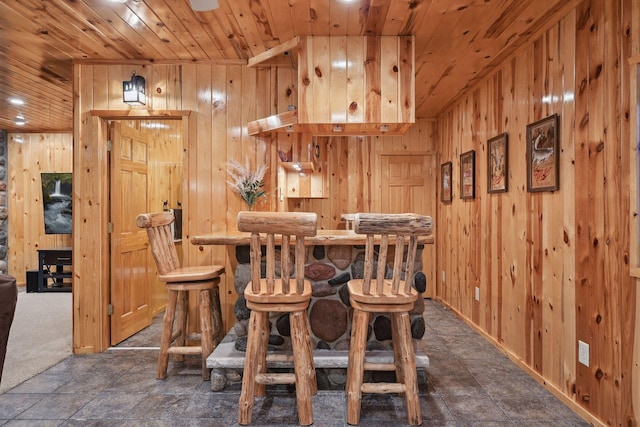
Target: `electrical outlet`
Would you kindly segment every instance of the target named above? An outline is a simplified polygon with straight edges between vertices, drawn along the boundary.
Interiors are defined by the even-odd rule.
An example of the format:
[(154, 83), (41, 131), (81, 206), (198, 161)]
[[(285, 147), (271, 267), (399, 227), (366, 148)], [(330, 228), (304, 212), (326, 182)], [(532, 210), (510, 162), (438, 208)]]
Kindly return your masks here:
[(589, 367), (589, 345), (583, 341), (579, 340), (578, 343), (578, 361), (582, 364), (588, 367)]
[(445, 282), (445, 271), (442, 271), (442, 282)]
[(475, 300), (478, 301), (480, 300), (480, 291), (479, 287), (475, 287)]

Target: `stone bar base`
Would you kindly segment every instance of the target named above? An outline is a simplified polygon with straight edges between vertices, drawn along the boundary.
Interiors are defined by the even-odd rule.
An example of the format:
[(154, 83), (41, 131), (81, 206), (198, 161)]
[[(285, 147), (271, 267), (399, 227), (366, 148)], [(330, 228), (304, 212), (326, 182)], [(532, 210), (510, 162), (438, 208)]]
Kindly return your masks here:
[[(207, 359), (206, 364), (208, 368), (212, 368), (211, 387), (213, 391), (221, 391), (226, 385), (227, 371), (232, 370), (231, 374), (238, 375), (244, 366), (245, 353), (235, 349), (236, 336), (232, 328)], [(316, 369), (346, 369), (348, 365), (348, 350), (333, 350), (315, 349), (314, 354), (314, 362)], [(292, 368), (292, 358), (291, 351), (283, 351), (269, 352), (267, 358), (268, 368)], [(372, 350), (367, 353), (366, 361), (374, 363), (393, 363), (393, 350)], [(414, 347), (416, 359), (416, 368), (421, 369), (426, 369), (430, 363), (422, 341), (414, 340)]]

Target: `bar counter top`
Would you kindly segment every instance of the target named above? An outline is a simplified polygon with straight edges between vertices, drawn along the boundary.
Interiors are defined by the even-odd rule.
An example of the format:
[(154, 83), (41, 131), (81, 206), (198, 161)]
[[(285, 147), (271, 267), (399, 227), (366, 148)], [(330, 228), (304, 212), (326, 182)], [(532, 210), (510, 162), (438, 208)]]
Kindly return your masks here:
[[(318, 229), (316, 236), (305, 238), (305, 244), (310, 246), (313, 245), (365, 245), (366, 235), (356, 233), (352, 230), (328, 230)], [(192, 236), (190, 242), (195, 245), (248, 245), (250, 242), (250, 233), (238, 232), (232, 233), (219, 232), (215, 233)], [(419, 244), (434, 244), (434, 235), (429, 236), (419, 236)]]

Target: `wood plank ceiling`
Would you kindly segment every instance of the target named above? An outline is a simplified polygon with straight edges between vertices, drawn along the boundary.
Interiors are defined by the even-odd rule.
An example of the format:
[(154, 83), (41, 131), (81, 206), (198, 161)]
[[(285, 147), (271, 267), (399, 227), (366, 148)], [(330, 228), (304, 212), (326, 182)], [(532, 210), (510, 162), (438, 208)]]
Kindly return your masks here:
[[(577, 1), (557, 0), (532, 1), (516, 0), (327, 0), (219, 0), (219, 9), (205, 12), (193, 12), (188, 0), (132, 0), (122, 3), (105, 0), (0, 0), (0, 128), (13, 132), (45, 132), (68, 131), (72, 130), (72, 60), (101, 60), (190, 61), (246, 60), (295, 36), (310, 35), (416, 35), (416, 118), (435, 117), (464, 91), (538, 31), (542, 30), (572, 9)], [(11, 96), (25, 100), (26, 105), (16, 106), (8, 103)], [(17, 115), (23, 115), (27, 122), (21, 127), (14, 123)]]

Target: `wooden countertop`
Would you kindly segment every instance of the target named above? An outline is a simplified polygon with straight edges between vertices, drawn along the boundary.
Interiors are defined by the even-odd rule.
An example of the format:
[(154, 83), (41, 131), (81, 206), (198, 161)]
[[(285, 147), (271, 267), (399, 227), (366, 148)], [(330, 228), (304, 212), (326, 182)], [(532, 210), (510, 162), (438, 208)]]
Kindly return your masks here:
[[(357, 234), (352, 230), (317, 230), (316, 236), (305, 238), (305, 245), (365, 245), (366, 236), (362, 234)], [(195, 245), (248, 245), (250, 242), (250, 233), (240, 233), (242, 232), (228, 233), (219, 232), (201, 235), (196, 235), (191, 238), (191, 243)], [(419, 237), (419, 243), (424, 244), (434, 244), (434, 237), (432, 236), (423, 236)]]

